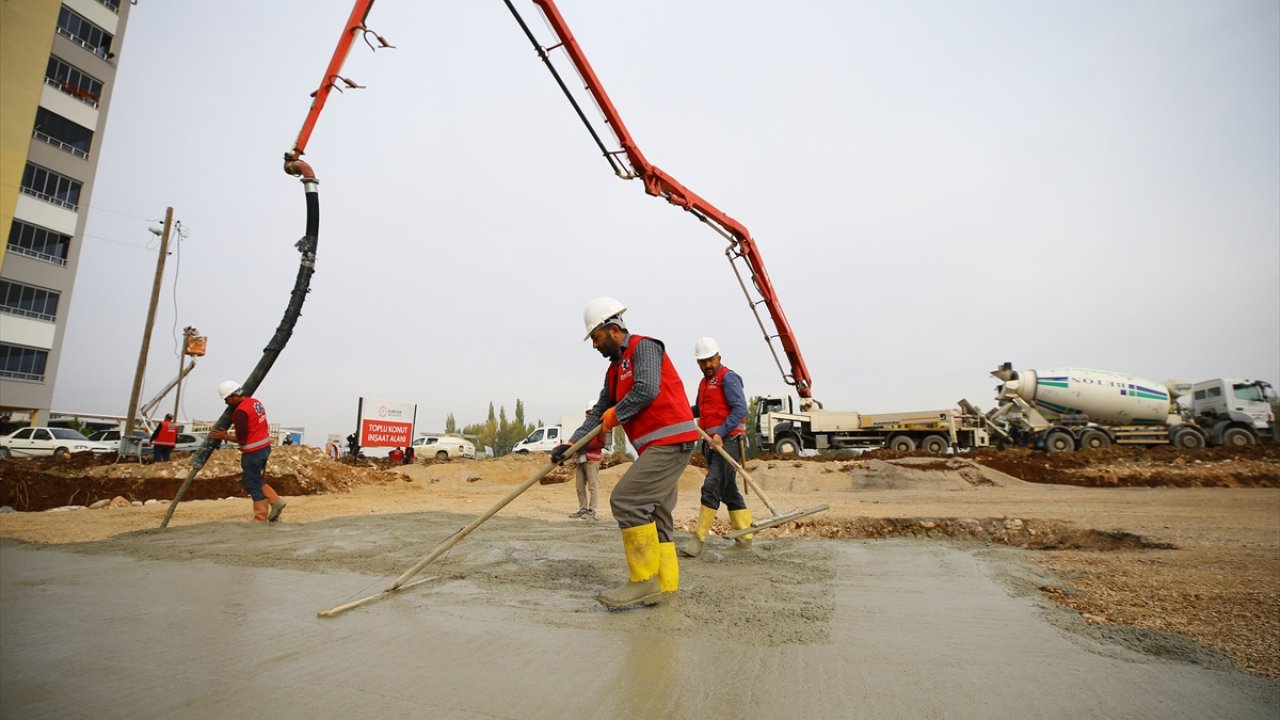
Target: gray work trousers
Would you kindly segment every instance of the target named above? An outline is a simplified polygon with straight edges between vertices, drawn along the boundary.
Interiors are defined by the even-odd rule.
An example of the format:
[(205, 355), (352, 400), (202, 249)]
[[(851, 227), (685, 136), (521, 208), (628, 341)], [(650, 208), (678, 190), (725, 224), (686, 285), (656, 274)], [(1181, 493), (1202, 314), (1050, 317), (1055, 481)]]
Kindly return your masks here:
[(677, 502), (679, 477), (688, 465), (694, 446), (693, 441), (681, 444), (648, 447), (621, 477), (610, 494), (611, 511), (621, 529), (636, 527), (652, 522), (656, 524), (660, 542), (674, 541), (673, 513)]

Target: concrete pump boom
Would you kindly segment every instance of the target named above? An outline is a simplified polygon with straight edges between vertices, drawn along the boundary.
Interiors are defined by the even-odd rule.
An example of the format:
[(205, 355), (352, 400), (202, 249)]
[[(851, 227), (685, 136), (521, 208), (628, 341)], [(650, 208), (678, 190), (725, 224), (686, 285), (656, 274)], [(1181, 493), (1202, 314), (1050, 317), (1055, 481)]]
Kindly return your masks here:
[[(541, 11), (559, 43), (548, 47), (541, 45), (510, 0), (503, 0), (550, 71), (617, 175), (624, 179), (640, 178), (647, 194), (660, 197), (692, 214), (730, 242), (725, 251), (772, 353), (785, 382), (794, 386), (804, 408), (817, 403), (811, 396), (812, 380), (757, 247), (746, 227), (683, 185), (644, 157), (553, 0), (531, 0)], [(603, 116), (609, 132), (614, 137), (619, 149), (609, 149), (550, 60), (549, 52), (563, 49)], [(738, 259), (747, 264), (752, 285), (761, 298), (754, 300), (737, 264)], [(757, 308), (760, 303), (764, 305), (774, 326), (774, 332), (769, 331)], [(791, 370), (785, 370), (774, 347), (775, 337), (785, 355)]]

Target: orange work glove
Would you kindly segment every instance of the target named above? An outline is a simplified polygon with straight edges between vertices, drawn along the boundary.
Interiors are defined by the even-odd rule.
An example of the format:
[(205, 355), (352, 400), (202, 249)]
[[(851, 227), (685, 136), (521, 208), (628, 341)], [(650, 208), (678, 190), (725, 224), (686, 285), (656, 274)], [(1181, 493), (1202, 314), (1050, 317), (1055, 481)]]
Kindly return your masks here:
[(602, 432), (608, 432), (619, 425), (619, 422), (614, 408), (610, 407), (602, 414)]

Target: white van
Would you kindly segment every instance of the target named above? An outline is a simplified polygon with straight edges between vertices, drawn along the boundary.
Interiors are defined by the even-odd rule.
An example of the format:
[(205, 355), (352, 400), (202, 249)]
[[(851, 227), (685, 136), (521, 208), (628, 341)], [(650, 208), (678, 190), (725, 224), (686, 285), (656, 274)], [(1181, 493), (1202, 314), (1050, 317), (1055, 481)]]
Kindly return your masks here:
[(585, 412), (562, 415), (557, 425), (537, 428), (512, 448), (513, 453), (526, 454), (530, 452), (550, 452), (560, 444), (569, 442), (568, 438), (585, 421)]

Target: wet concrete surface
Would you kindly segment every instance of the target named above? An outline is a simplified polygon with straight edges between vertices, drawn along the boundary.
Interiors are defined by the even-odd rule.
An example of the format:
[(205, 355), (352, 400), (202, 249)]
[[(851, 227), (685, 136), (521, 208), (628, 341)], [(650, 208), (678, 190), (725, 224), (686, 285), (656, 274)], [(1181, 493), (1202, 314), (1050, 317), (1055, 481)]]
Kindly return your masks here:
[(0, 540), (0, 713), (6, 718), (738, 718), (1275, 718), (1280, 710), (1280, 683), (1234, 670), (1215, 652), (1180, 636), (1089, 626), (1043, 599), (1035, 588), (1046, 581), (1019, 551), (914, 541), (823, 541), (761, 538), (749, 555), (713, 539), (702, 558), (682, 560), (682, 593), (672, 604), (637, 611), (605, 612), (593, 595), (621, 580), (624, 570), (617, 528), (496, 517), (419, 575), (425, 583), (330, 619), (316, 613), (379, 591), (469, 518), (428, 512), (259, 528), (227, 522), (132, 534), (97, 543), (45, 547)]

